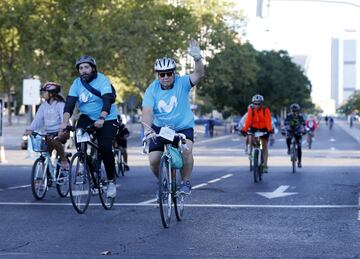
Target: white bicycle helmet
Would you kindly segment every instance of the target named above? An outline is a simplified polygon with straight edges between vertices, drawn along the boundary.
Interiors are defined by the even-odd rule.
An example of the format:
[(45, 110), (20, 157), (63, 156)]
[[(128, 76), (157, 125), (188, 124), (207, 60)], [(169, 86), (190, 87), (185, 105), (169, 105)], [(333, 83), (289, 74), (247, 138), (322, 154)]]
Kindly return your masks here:
[(176, 70), (176, 62), (172, 58), (164, 57), (156, 60), (154, 66), (154, 70), (157, 72), (172, 71)]
[(256, 96), (255, 94), (252, 98), (252, 103), (255, 104), (261, 104), (264, 100), (263, 96), (258, 94)]

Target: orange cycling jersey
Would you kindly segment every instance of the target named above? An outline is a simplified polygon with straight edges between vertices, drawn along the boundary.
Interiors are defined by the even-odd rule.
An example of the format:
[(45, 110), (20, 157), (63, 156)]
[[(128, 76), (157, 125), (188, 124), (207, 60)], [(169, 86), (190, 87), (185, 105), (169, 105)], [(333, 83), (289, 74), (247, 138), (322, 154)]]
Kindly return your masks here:
[(261, 129), (265, 129), (270, 132), (272, 130), (271, 115), (270, 111), (268, 107), (252, 108), (250, 107), (248, 110), (248, 115), (245, 124), (243, 128), (243, 131), (247, 132), (250, 128)]

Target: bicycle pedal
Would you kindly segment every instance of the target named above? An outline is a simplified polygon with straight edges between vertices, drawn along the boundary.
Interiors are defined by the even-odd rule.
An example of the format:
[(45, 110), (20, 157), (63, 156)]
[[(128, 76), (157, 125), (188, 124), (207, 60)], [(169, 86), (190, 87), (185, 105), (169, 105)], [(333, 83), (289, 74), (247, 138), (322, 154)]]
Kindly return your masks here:
[(94, 196), (99, 194), (99, 190), (96, 188), (91, 188), (91, 194)]

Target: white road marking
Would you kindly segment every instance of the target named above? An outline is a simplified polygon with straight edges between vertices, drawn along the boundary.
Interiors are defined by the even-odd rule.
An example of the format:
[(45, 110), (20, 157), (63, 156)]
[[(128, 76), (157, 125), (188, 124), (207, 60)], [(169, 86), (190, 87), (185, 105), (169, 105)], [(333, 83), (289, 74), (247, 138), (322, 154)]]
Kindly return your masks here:
[(271, 199), (275, 198), (284, 197), (297, 194), (297, 192), (291, 193), (293, 192), (285, 193), (285, 191), (291, 186), (286, 185), (282, 185), (277, 188), (277, 189), (272, 192), (258, 192), (256, 193), (266, 198)]
[(193, 187), (192, 188), (192, 189), (196, 189), (209, 185), (206, 183), (201, 183), (203, 184), (199, 184)]
[(7, 190), (12, 190), (17, 189), (30, 187), (32, 185), (23, 185), (19, 186), (16, 186), (7, 188)]
[(360, 221), (360, 194), (359, 192), (358, 205), (358, 219), (356, 219)]
[[(199, 208), (296, 208), (315, 209), (348, 208), (358, 208), (358, 205), (264, 205), (260, 204), (256, 205), (250, 204), (185, 204), (186, 207)], [(0, 202), (0, 206), (59, 206), (72, 206), (72, 203), (57, 203), (41, 202), (37, 203), (27, 202)], [(155, 207), (159, 205), (157, 204), (130, 203), (129, 203), (114, 203), (114, 206), (141, 207)], [(89, 206), (102, 206), (102, 203), (90, 203)]]
[(208, 181), (208, 183), (213, 183), (217, 182), (221, 180), (221, 178), (218, 178)]
[[(206, 183), (202, 183), (192, 187), (192, 189), (197, 189), (208, 185), (208, 183), (214, 183), (219, 181), (223, 179), (229, 178), (230, 177), (234, 175), (232, 174), (227, 174), (223, 176), (222, 177), (211, 180)], [(149, 199), (151, 200), (147, 200), (136, 204), (143, 205), (149, 204), (155, 202), (156, 202), (157, 199)]]

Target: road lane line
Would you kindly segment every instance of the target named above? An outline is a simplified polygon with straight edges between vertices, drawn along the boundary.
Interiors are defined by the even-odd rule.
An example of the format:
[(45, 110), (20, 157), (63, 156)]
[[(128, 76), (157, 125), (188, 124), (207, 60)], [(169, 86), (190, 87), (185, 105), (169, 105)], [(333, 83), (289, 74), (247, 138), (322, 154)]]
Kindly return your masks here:
[(360, 221), (360, 193), (359, 191), (358, 205), (358, 219), (356, 219)]
[(192, 188), (192, 189), (196, 189), (209, 185), (206, 183), (201, 183), (203, 184), (199, 184), (193, 187)]
[(17, 189), (30, 187), (32, 185), (23, 185), (19, 186), (16, 186), (7, 188), (7, 190), (12, 190)]
[(218, 178), (208, 181), (208, 183), (213, 183), (223, 180), (221, 178)]
[[(271, 208), (288, 208), (319, 209), (331, 209), (352, 208), (358, 208), (358, 204), (352, 205), (264, 205), (258, 204), (260, 205), (244, 204), (186, 204), (185, 207), (200, 208)], [(0, 206), (59, 206), (72, 206), (72, 203), (51, 203), (47, 202), (43, 203), (41, 202), (37, 203), (27, 202), (0, 202)], [(155, 207), (159, 205), (157, 204), (130, 203), (114, 203), (114, 206), (135, 207), (148, 207), (150, 206)], [(90, 203), (89, 206), (102, 206), (102, 203)]]
[(223, 176), (220, 178), (224, 179), (228, 178), (234, 175), (232, 174), (228, 174)]
[[(214, 183), (219, 181), (223, 179), (229, 178), (230, 177), (234, 175), (232, 174), (228, 174), (223, 176), (222, 177), (211, 180), (206, 183), (199, 184), (195, 186), (192, 187), (192, 189), (197, 189), (208, 185), (208, 183)], [(156, 202), (157, 199), (155, 198), (156, 199), (152, 199), (137, 203), (137, 204), (142, 205), (146, 205), (151, 203)]]

